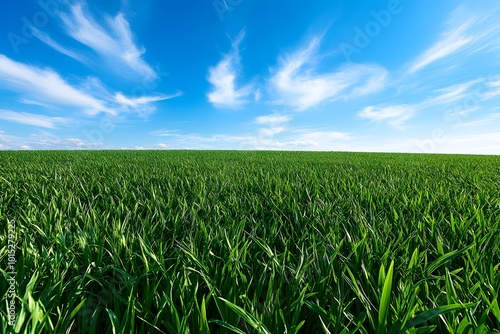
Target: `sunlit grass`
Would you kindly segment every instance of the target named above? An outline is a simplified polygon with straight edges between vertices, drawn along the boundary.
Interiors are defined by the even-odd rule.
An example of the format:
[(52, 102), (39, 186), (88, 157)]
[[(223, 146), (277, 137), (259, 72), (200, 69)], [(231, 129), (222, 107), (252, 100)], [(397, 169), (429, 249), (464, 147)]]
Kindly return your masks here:
[(1, 223), (0, 272), (7, 279), (7, 221), (14, 219), (17, 224), (17, 325), (7, 326), (7, 280), (1, 279), (0, 332), (59, 333), (129, 333), (152, 332), (175, 333), (423, 333), (430, 330), (439, 333), (498, 333), (500, 322), (498, 295), (500, 288), (500, 157), (391, 154), (179, 151), (163, 152), (0, 152), (0, 219)]

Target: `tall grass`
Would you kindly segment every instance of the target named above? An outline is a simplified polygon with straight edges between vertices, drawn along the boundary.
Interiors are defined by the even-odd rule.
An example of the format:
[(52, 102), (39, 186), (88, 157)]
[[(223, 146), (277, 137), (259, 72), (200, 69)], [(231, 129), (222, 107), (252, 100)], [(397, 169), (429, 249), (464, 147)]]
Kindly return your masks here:
[(391, 154), (199, 151), (143, 152), (0, 152), (0, 275), (7, 279), (7, 222), (13, 219), (17, 222), (16, 326), (7, 325), (7, 280), (0, 279), (0, 332), (59, 333), (396, 333), (499, 333), (500, 324), (498, 297), (500, 289), (500, 157)]

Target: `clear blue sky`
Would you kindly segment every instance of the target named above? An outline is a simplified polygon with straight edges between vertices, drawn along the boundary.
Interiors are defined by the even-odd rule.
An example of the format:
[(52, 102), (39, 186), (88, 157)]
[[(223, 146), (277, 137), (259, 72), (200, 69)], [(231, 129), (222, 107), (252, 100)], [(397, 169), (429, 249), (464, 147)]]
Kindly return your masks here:
[(3, 2), (0, 14), (0, 149), (259, 149), (473, 153), (500, 154), (500, 2), (488, 0), (461, 1), (399, 0), (370, 1), (296, 0), (124, 0), (120, 1), (23, 0)]

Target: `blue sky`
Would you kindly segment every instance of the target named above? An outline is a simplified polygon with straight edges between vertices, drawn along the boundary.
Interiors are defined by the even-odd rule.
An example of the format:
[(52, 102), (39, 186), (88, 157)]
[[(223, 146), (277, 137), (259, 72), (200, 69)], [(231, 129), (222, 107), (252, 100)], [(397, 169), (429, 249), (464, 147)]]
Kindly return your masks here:
[(318, 1), (206, 0), (126, 0), (119, 1), (23, 0), (3, 4), (0, 15), (0, 149), (259, 149), (500, 154), (500, 3), (489, 0), (460, 1), (452, 0)]

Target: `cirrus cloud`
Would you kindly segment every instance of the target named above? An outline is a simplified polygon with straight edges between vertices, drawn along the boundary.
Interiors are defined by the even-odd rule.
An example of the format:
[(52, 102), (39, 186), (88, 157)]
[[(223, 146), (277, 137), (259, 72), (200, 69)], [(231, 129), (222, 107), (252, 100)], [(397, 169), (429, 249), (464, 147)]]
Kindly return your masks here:
[(244, 38), (246, 32), (244, 28), (237, 36), (233, 42), (232, 48), (231, 52), (223, 56), (222, 60), (216, 65), (209, 68), (207, 80), (212, 85), (212, 89), (207, 95), (208, 100), (216, 107), (221, 108), (238, 108), (248, 102), (247, 98), (253, 93), (255, 94), (255, 100), (261, 99), (259, 90), (254, 93), (252, 84), (244, 85), (238, 88), (236, 83), (239, 72), (240, 61), (239, 48), (240, 43)]
[(325, 101), (365, 95), (382, 90), (385, 86), (388, 73), (386, 69), (376, 64), (356, 64), (348, 63), (333, 71), (320, 73), (315, 64), (321, 42), (320, 37), (314, 37), (307, 46), (300, 49), (289, 55), (280, 58), (280, 66), (270, 80), (271, 89), (278, 96), (273, 103), (292, 107), (299, 111), (304, 111)]

